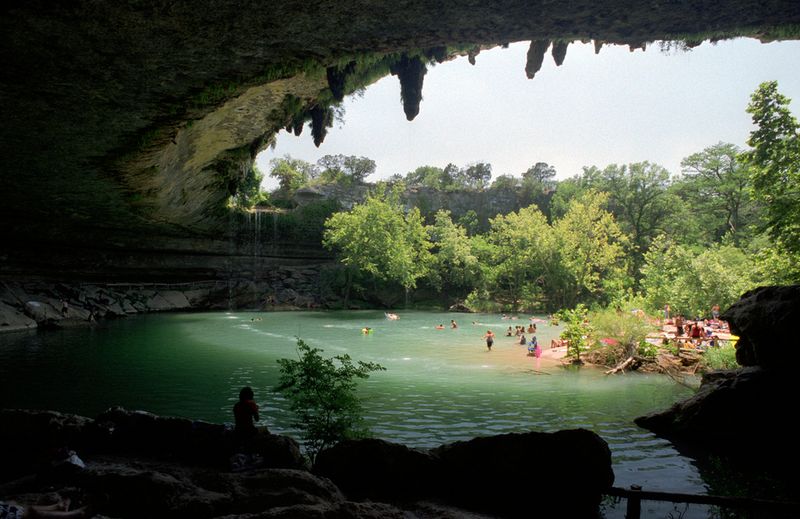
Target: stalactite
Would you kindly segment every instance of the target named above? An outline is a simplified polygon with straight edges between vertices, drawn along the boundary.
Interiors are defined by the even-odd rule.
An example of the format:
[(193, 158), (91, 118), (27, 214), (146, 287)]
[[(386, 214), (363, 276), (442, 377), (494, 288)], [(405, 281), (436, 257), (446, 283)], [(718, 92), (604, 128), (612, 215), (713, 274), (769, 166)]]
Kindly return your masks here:
[(543, 63), (544, 56), (550, 44), (550, 40), (532, 40), (527, 55), (527, 61), (525, 71), (528, 79), (533, 79), (536, 73), (540, 70)]
[(563, 63), (566, 55), (569, 42), (564, 40), (560, 40), (553, 43), (552, 51), (552, 55), (554, 59), (556, 66), (561, 66)]
[(342, 101), (344, 97), (346, 80), (348, 76), (352, 75), (355, 69), (356, 63), (353, 60), (343, 67), (327, 67), (326, 72), (329, 87), (335, 100), (338, 101)]
[(391, 73), (399, 77), (401, 88), (401, 97), (407, 120), (411, 121), (418, 115), (422, 98), (422, 90), (424, 77), (427, 72), (426, 66), (417, 56), (410, 58), (404, 54), (399, 61), (391, 66)]

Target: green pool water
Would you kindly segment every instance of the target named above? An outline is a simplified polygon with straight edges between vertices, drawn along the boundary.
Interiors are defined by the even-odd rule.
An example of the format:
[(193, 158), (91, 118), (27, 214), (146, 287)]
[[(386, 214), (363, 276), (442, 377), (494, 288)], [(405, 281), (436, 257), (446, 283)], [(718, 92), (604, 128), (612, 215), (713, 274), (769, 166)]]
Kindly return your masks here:
[[(400, 320), (388, 321), (380, 311), (352, 311), (348, 312), (201, 313), (140, 316), (83, 328), (44, 332), (0, 335), (0, 407), (45, 408), (93, 416), (112, 405), (216, 422), (231, 422), (231, 409), (243, 385), (253, 386), (265, 423), (274, 432), (296, 436), (286, 402), (273, 390), (278, 378), (277, 358), (296, 356), (296, 336), (331, 355), (348, 352), (354, 359), (378, 362), (387, 368), (361, 384), (367, 423), (376, 436), (420, 448), (481, 435), (530, 430), (543, 431), (582, 427), (595, 431), (609, 443), (613, 453), (617, 485), (639, 484), (647, 488), (684, 492), (703, 492), (705, 486), (690, 459), (680, 456), (669, 443), (632, 424), (633, 417), (668, 406), (690, 392), (663, 376), (630, 374), (606, 377), (597, 369), (563, 369), (557, 361), (527, 357), (527, 349), (503, 334), (508, 325), (528, 324), (528, 315), (514, 321), (491, 315), (400, 311)], [(540, 322), (536, 336), (546, 349), (561, 329)], [(498, 334), (492, 352), (487, 351), (483, 336), (488, 328)], [(373, 328), (375, 333), (365, 336), (360, 331), (365, 325)], [(451, 318), (458, 322), (458, 329), (448, 328)], [(434, 329), (439, 322), (447, 325), (443, 331)]]

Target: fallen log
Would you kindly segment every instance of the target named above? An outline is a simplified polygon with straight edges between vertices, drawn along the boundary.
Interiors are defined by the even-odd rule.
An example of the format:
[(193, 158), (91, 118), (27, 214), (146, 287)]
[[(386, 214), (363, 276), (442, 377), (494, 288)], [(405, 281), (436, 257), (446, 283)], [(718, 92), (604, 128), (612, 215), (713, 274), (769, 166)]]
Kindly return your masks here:
[(616, 366), (616, 367), (609, 370), (605, 372), (605, 375), (615, 374), (616, 373), (622, 371), (629, 366), (634, 363), (634, 358), (635, 357), (631, 356), (621, 363)]

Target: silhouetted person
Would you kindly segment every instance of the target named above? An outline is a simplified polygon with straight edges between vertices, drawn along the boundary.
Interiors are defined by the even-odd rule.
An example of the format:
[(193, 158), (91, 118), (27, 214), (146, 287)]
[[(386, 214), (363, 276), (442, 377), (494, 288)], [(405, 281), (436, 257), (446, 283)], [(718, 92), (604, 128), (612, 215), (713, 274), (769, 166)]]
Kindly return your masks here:
[(252, 438), (258, 433), (255, 424), (259, 419), (258, 405), (254, 402), (254, 394), (252, 388), (248, 386), (241, 389), (239, 395), (239, 401), (234, 405), (233, 410), (235, 421), (235, 425), (234, 432), (240, 439), (244, 440)]

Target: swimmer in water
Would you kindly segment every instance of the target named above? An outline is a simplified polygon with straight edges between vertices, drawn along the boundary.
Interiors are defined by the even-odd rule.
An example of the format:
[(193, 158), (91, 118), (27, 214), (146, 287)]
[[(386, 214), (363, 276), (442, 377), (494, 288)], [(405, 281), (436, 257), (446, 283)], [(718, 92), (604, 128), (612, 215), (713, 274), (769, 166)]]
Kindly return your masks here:
[(457, 323), (456, 324), (455, 320), (451, 320), (451, 322), (450, 324), (452, 329), (454, 329), (458, 328)]
[(491, 330), (487, 330), (486, 334), (484, 336), (486, 343), (488, 351), (492, 351), (491, 350), (494, 340), (495, 335), (494, 334)]
[(444, 325), (442, 324), (440, 324), (434, 327), (436, 328), (434, 329), (438, 330), (442, 330), (444, 329)]

